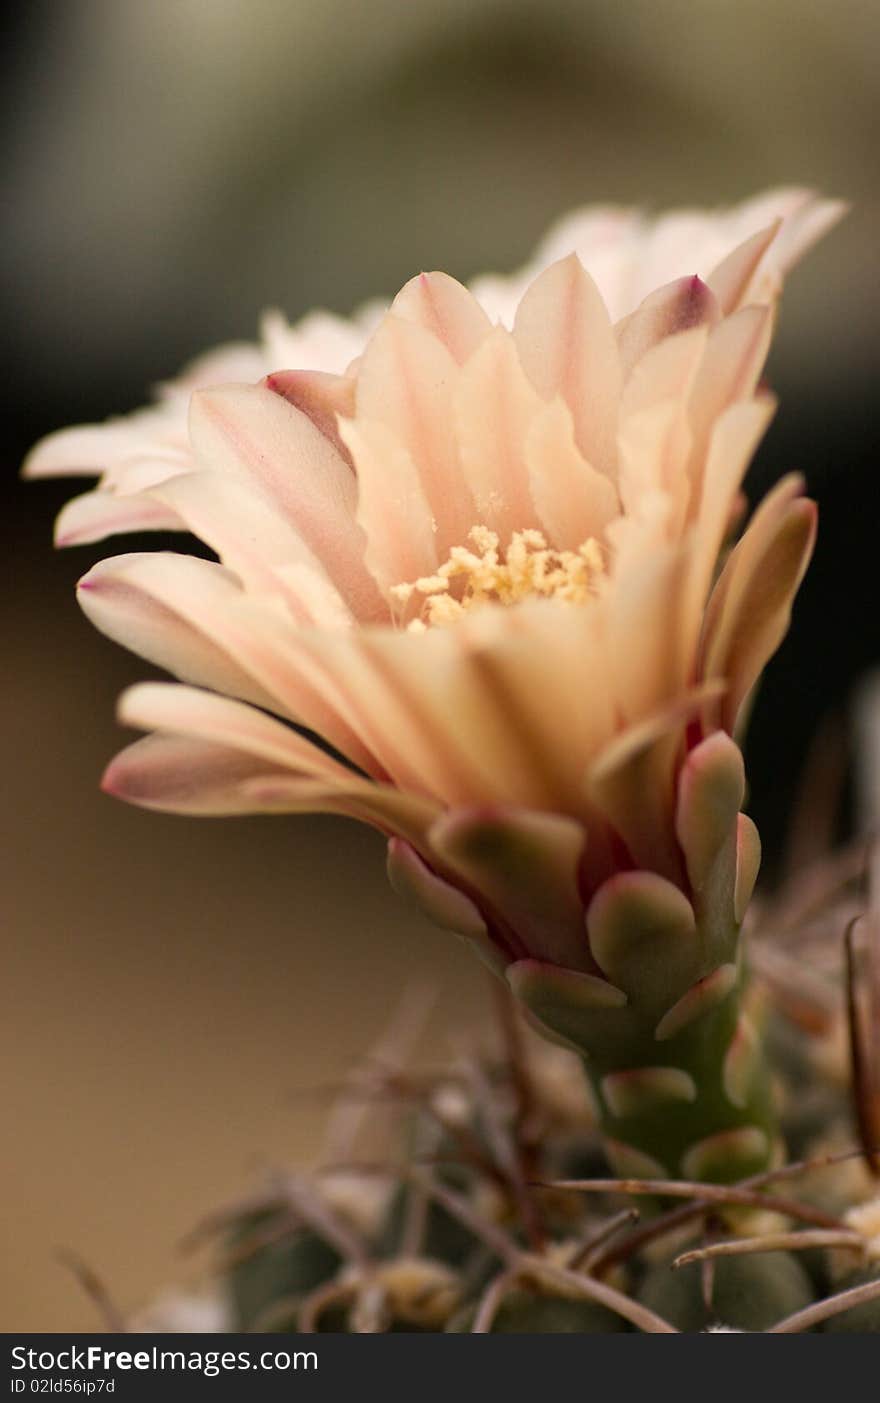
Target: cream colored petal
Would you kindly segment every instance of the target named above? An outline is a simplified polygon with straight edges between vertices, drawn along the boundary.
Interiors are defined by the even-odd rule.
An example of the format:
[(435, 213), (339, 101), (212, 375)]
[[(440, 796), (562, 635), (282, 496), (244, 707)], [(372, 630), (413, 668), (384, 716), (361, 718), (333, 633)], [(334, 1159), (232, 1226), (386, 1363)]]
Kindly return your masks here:
[(694, 545), (689, 541), (667, 545), (651, 539), (652, 525), (645, 526), (647, 542), (643, 550), (639, 548), (639, 523), (632, 522), (627, 562), (618, 568), (608, 590), (606, 622), (610, 671), (605, 684), (611, 688), (620, 716), (628, 722), (639, 722), (674, 701), (692, 680), (700, 615), (694, 611), (688, 587)]
[(715, 422), (729, 405), (752, 396), (756, 390), (769, 348), (773, 322), (772, 310), (766, 307), (746, 307), (721, 322), (711, 331), (701, 363), (694, 379), (689, 398), (688, 409), (693, 441), (689, 470), (693, 485), (692, 503), (697, 504), (701, 498), (701, 486), (706, 456)]
[[(476, 519), (473, 504), (460, 469), (452, 418), (452, 396), (457, 377), (457, 364), (448, 350), (427, 328), (397, 315), (387, 314), (372, 337), (358, 366), (355, 421), (381, 424), (408, 455), (417, 471), (435, 529), (441, 558), (445, 558), (451, 546), (462, 543)], [(343, 433), (344, 439), (351, 448), (351, 440)]]
[(543, 398), (551, 399), (560, 394), (573, 414), (577, 446), (596, 469), (612, 476), (615, 466), (615, 431), (620, 385), (620, 367), (616, 342), (609, 315), (596, 286), (574, 254), (547, 268), (528, 288), (516, 312), (514, 334), (520, 359), (528, 377)]
[(630, 372), (621, 397), (619, 418), (622, 425), (632, 416), (669, 400), (685, 400), (690, 392), (705, 357), (710, 328), (706, 323), (682, 331), (647, 348)]
[(678, 536), (685, 521), (691, 493), (690, 479), (686, 470), (693, 439), (681, 400), (673, 399), (659, 402), (629, 416), (622, 425), (618, 438), (620, 498), (625, 511), (634, 519), (641, 515), (646, 501), (655, 494), (664, 494), (667, 500), (664, 534), (671, 538)]
[(374, 756), (359, 737), (356, 709), (319, 675), (298, 645), (282, 605), (275, 610), (246, 598), (234, 577), (219, 565), (172, 553), (146, 553), (116, 557), (98, 564), (80, 581), (79, 601), (92, 622), (106, 635), (178, 677), (257, 704), (308, 726), (369, 774), (382, 775)]
[(718, 418), (711, 436), (694, 529), (696, 555), (693, 585), (698, 597), (698, 608), (703, 609), (726, 534), (729, 530), (742, 482), (756, 450), (775, 412), (776, 398), (768, 393), (761, 393), (753, 399), (733, 404)]
[[(384, 607), (363, 560), (365, 540), (355, 518), (357, 490), (351, 469), (309, 417), (263, 386), (232, 386), (194, 394), (190, 411), (190, 434), (198, 463), (249, 489), (257, 488), (259, 497), (272, 505), (270, 513), (249, 505), (240, 532), (256, 555), (281, 564), (286, 546), (282, 526), (286, 522), (325, 570), (360, 619), (385, 617)], [(233, 493), (232, 513), (246, 510), (243, 496)], [(225, 550), (237, 545), (224, 529)], [(187, 502), (193, 509), (192, 489), (186, 488)], [(217, 503), (220, 499), (217, 487), (211, 488)], [(209, 541), (222, 556), (224, 551), (213, 541)], [(278, 518), (277, 527), (270, 524), (272, 515)], [(208, 539), (197, 524), (196, 533)], [(290, 558), (299, 558), (294, 549)]]
[(454, 420), (461, 460), (474, 505), (470, 523), (456, 545), (465, 542), (467, 530), (478, 521), (498, 533), (504, 546), (515, 531), (538, 527), (539, 522), (531, 496), (529, 471), (525, 455), (525, 445), (530, 426), (542, 407), (542, 402), (523, 372), (512, 336), (502, 328), (496, 328), (460, 371), (453, 403)]
[(555, 548), (575, 550), (590, 538), (602, 539), (606, 524), (618, 514), (620, 505), (614, 485), (605, 475), (597, 472), (584, 458), (575, 444), (571, 412), (558, 398), (540, 411), (533, 420), (527, 432), (525, 454), (529, 475), (531, 497), (548, 540)]
[(806, 570), (815, 540), (817, 514), (815, 503), (795, 495), (802, 485), (796, 474), (782, 481), (760, 506), (745, 533), (730, 556), (712, 594), (706, 616), (701, 652), (703, 677), (724, 677), (728, 686), (720, 709), (719, 724), (732, 733), (740, 707), (766, 663), (776, 650), (788, 629), (793, 598)]
[(314, 634), (306, 643), (330, 676), (356, 696), (360, 727), (377, 757), (396, 784), (420, 793), (433, 794), (443, 801), (463, 795), (467, 797), (494, 795), (490, 760), (477, 767), (470, 756), (475, 743), (472, 717), (460, 711), (460, 652), (447, 630), (433, 630), (426, 634), (398, 633), (382, 630), (368, 630), (333, 640)]
[(425, 798), (402, 791), (385, 784), (363, 782), (330, 788), (317, 782), (280, 777), (258, 777), (244, 784), (244, 796), (262, 812), (319, 812), (336, 813), (376, 827), (385, 835), (402, 837), (419, 851), (426, 852), (426, 831), (440, 811), (438, 806)]
[(444, 272), (423, 273), (410, 280), (394, 299), (391, 309), (394, 314), (422, 326), (446, 347), (457, 363), (463, 364), (491, 331), (491, 322), (473, 294), (461, 284)]
[(354, 773), (287, 726), (249, 705), (193, 687), (170, 683), (142, 683), (129, 688), (120, 697), (116, 714), (121, 724), (144, 730), (170, 733), (236, 749), (255, 758), (311, 777), (349, 783)]
[(357, 519), (366, 539), (365, 562), (383, 592), (433, 573), (439, 563), (437, 536), (434, 519), (421, 479), (411, 455), (384, 424), (359, 421), (340, 421), (340, 431), (356, 465), (358, 489)]

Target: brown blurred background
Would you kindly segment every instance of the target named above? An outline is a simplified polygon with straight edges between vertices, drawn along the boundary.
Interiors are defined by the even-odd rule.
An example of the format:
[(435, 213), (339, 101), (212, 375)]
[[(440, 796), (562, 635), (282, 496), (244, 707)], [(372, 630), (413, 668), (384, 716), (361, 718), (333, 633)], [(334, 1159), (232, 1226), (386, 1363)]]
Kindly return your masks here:
[(34, 0), (14, 6), (3, 85), (4, 256), (0, 303), (6, 389), (2, 484), (5, 526), (3, 613), (6, 805), (0, 1083), (5, 1131), (0, 1177), (0, 1330), (91, 1329), (96, 1316), (52, 1254), (72, 1246), (99, 1269), (126, 1308), (195, 1269), (177, 1259), (176, 1242), (204, 1210), (240, 1190), (259, 1167), (316, 1153), (325, 1097), (308, 1093), (337, 1076), (383, 1028), (404, 985), (425, 975), (440, 991), (426, 1048), (488, 1011), (481, 976), (461, 950), (405, 914), (386, 890), (380, 841), (334, 820), (187, 821), (128, 810), (97, 793), (98, 774), (122, 738), (112, 719), (117, 692), (150, 671), (91, 632), (73, 604), (73, 582), (103, 550), (53, 555), (50, 522), (70, 489), (16, 482), (24, 449), (48, 429), (135, 408), (148, 386), (215, 341), (252, 334), (260, 308), (277, 304), (293, 317), (318, 304), (344, 312), (362, 298), (392, 291), (418, 268), (442, 266), (460, 277), (519, 264), (550, 219), (580, 202), (728, 203), (774, 183), (810, 183), (855, 202), (852, 216), (792, 279), (771, 372), (783, 406), (752, 476), (755, 490), (793, 466), (805, 470), (822, 507), (821, 545), (788, 643), (759, 699), (749, 743), (753, 806), (773, 867), (803, 750), (823, 714), (845, 712), (855, 681), (878, 657), (874, 424), (880, 295), (875, 256), (880, 194), (876, 149), (880, 9), (873, 0), (577, 0), (432, 0), (152, 0)]

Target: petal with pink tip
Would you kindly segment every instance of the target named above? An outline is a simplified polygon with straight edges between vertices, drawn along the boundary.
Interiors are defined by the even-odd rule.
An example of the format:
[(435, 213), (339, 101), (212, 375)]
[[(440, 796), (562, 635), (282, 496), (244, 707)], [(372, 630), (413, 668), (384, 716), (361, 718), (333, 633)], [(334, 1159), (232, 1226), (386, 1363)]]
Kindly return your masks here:
[(710, 327), (718, 322), (720, 314), (719, 306), (711, 290), (698, 276), (679, 279), (666, 285), (647, 297), (636, 311), (615, 326), (623, 380), (627, 379), (635, 366), (648, 351), (662, 342), (685, 331), (701, 326)]
[(328, 812), (353, 817), (391, 833), (399, 832), (411, 841), (420, 842), (437, 809), (384, 786), (353, 780), (344, 785), (309, 776), (297, 777), (246, 751), (188, 737), (161, 734), (148, 736), (123, 750), (108, 767), (102, 785), (105, 792), (139, 806), (173, 813), (216, 816), (270, 812)]
[(278, 395), (307, 417), (321, 434), (330, 442), (343, 461), (350, 462), (349, 456), (338, 430), (339, 417), (352, 417), (355, 405), (355, 380), (353, 376), (335, 375), (325, 371), (292, 369), (274, 371), (262, 381), (265, 388)]
[(163, 552), (122, 555), (99, 563), (78, 582), (78, 601), (91, 622), (107, 637), (184, 679), (271, 708), (271, 695), (257, 683), (247, 667), (231, 656), (223, 646), (176, 611), (176, 596), (193, 608), (201, 599), (220, 618), (240, 595), (240, 588), (232, 575), (218, 564)]
[(608, 312), (596, 286), (574, 253), (551, 266), (530, 285), (518, 307), (514, 324), (514, 334), (520, 359), (528, 377), (542, 397), (549, 400), (560, 394), (573, 414), (576, 441), (583, 455), (600, 471), (613, 476), (615, 464), (615, 430), (621, 379), (617, 345)]
[(79, 601), (92, 622), (106, 635), (181, 678), (238, 697), (290, 717), (326, 737), (330, 743), (368, 773), (377, 774), (376, 759), (359, 737), (356, 714), (299, 652), (284, 617), (245, 597), (235, 578), (220, 565), (170, 553), (145, 553), (118, 557), (99, 563), (80, 581)]
[(473, 294), (455, 279), (442, 272), (422, 273), (410, 280), (397, 295), (390, 310), (398, 316), (418, 324), (434, 335), (447, 349), (458, 364), (463, 364), (491, 331), (491, 322)]

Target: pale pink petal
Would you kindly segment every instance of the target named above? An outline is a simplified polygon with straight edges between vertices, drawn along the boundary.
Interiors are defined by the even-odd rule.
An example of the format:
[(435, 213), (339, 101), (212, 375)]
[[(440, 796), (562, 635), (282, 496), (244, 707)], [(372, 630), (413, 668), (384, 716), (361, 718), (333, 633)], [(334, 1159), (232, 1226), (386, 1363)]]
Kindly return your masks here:
[(620, 401), (620, 421), (624, 426), (630, 417), (663, 402), (686, 400), (705, 356), (709, 334), (708, 324), (702, 324), (680, 332), (647, 348), (629, 373)]
[(751, 299), (748, 291), (756, 280), (755, 275), (768, 249), (777, 237), (782, 223), (781, 219), (777, 219), (767, 227), (760, 230), (731, 252), (710, 274), (708, 284), (717, 299), (724, 315), (728, 315)]
[(190, 530), (215, 551), (224, 565), (235, 573), (250, 591), (269, 595), (283, 593), (276, 567), (303, 562), (320, 575), (322, 564), (286, 518), (277, 512), (269, 496), (257, 486), (217, 471), (200, 471), (182, 475), (152, 489), (154, 498), (174, 511)]
[(469, 358), (491, 330), (491, 322), (474, 295), (453, 278), (442, 272), (422, 273), (411, 279), (397, 295), (390, 310), (398, 316), (421, 325), (430, 332), (446, 347), (457, 363), (461, 364)]
[(436, 526), (420, 475), (410, 453), (384, 424), (358, 420), (340, 422), (340, 431), (356, 465), (358, 489), (357, 519), (366, 540), (364, 559), (379, 587), (385, 592), (393, 586), (412, 582), (433, 572), (439, 563)]
[(596, 469), (612, 475), (615, 465), (615, 432), (620, 383), (620, 367), (615, 337), (607, 310), (596, 287), (576, 256), (572, 255), (549, 267), (529, 288), (516, 311), (514, 334), (522, 365), (539, 394), (547, 400), (560, 394), (573, 414), (577, 446)]
[[(357, 491), (349, 466), (307, 416), (266, 388), (245, 386), (198, 392), (193, 398), (190, 413), (190, 430), (194, 452), (202, 465), (261, 488), (273, 506), (281, 527), (285, 519), (321, 565), (359, 618), (382, 618), (387, 613), (363, 561), (364, 538), (355, 518)], [(275, 542), (281, 542), (281, 531), (269, 532), (268, 521), (261, 521), (258, 535), (247, 532), (260, 554), (267, 551), (275, 562)], [(195, 532), (207, 539), (198, 525)]]
[(60, 547), (96, 542), (111, 534), (147, 530), (181, 531), (185, 529), (184, 523), (174, 511), (149, 497), (137, 494), (120, 496), (115, 493), (95, 490), (69, 500), (58, 515), (55, 525), (55, 543)]
[(126, 419), (111, 420), (103, 424), (75, 426), (57, 431), (41, 439), (26, 457), (22, 469), (24, 477), (67, 476), (87, 476), (96, 475), (112, 464), (144, 448), (144, 437), (138, 425), (140, 421), (161, 431), (164, 421), (163, 411), (153, 408)]

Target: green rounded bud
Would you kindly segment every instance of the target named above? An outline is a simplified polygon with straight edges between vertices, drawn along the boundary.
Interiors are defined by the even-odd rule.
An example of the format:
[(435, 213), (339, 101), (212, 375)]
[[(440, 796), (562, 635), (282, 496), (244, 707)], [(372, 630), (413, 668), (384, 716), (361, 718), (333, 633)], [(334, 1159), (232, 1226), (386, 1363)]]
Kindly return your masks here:
[[(503, 1301), (492, 1324), (491, 1333), (618, 1333), (629, 1329), (627, 1322), (621, 1317), (596, 1302), (514, 1290)], [(447, 1333), (466, 1333), (471, 1330), (477, 1309), (475, 1305), (468, 1305), (456, 1314), (447, 1327)]]
[(794, 1254), (783, 1252), (764, 1253), (716, 1258), (714, 1265), (714, 1280), (711, 1308), (707, 1309), (703, 1297), (702, 1275), (698, 1266), (689, 1265), (676, 1270), (666, 1263), (651, 1267), (636, 1294), (639, 1300), (685, 1333), (701, 1332), (714, 1323), (749, 1332), (759, 1332), (812, 1303), (814, 1294), (808, 1275)]

